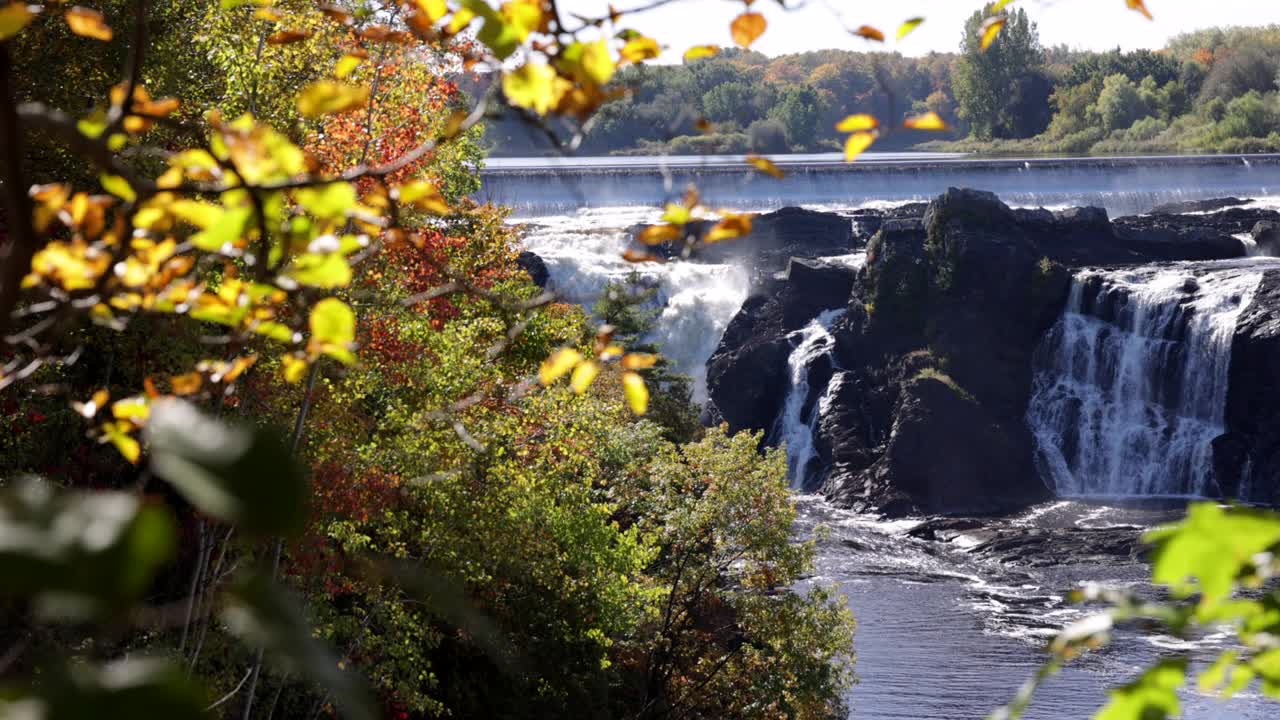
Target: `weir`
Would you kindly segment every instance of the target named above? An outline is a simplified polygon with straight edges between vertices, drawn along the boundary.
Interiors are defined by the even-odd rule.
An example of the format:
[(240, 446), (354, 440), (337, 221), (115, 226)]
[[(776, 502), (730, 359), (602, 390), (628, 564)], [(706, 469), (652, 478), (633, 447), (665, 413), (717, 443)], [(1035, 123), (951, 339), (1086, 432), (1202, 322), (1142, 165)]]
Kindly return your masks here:
[(1040, 475), (1063, 497), (1194, 497), (1221, 496), (1213, 474), (1212, 441), (1222, 433), (1233, 334), (1238, 316), (1251, 300), (1263, 270), (1242, 264), (1224, 268), (1190, 265), (1146, 266), (1122, 270), (1085, 270), (1075, 275), (1065, 310), (1036, 350), (1034, 385), (1026, 420), (1035, 437)]
[(1256, 197), (1280, 192), (1275, 182), (1280, 155), (1174, 156), (1091, 158), (1037, 158), (1015, 159), (942, 158), (925, 154), (898, 154), (882, 160), (864, 155), (855, 163), (845, 163), (836, 156), (775, 157), (787, 175), (777, 180), (755, 171), (739, 158), (646, 158), (498, 159), (482, 172), (483, 184), (477, 199), (513, 206), (519, 214), (539, 214), (585, 208), (660, 204), (694, 183), (706, 198), (718, 206), (757, 210), (778, 208), (802, 200), (808, 206), (848, 206), (862, 199), (899, 202), (928, 200), (952, 186), (979, 187), (994, 192), (1010, 205), (1047, 206), (1101, 206), (1113, 217), (1144, 212), (1159, 203), (1226, 196)]

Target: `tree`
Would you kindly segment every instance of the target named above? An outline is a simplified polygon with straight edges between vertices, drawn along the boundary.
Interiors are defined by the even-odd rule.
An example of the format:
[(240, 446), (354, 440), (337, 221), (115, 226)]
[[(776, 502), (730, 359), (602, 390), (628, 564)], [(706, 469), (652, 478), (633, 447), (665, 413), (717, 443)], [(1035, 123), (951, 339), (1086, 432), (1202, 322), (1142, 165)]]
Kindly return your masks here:
[(785, 129), (788, 141), (791, 147), (797, 149), (811, 147), (815, 142), (819, 119), (823, 114), (820, 97), (810, 86), (793, 87), (785, 93), (781, 102), (770, 113), (770, 118), (780, 121)]
[(707, 118), (713, 122), (730, 123), (744, 128), (755, 119), (755, 110), (752, 104), (753, 91), (746, 83), (733, 81), (720, 84), (710, 89), (702, 97), (702, 106)]
[[(1035, 26), (1021, 8), (1008, 13), (998, 38), (985, 50), (980, 46), (984, 20), (990, 16), (990, 5), (986, 10), (976, 12), (966, 21), (962, 43), (961, 59), (957, 62), (953, 85), (960, 116), (968, 123), (974, 136), (983, 139), (998, 137), (1018, 137), (1017, 94), (1009, 91), (1043, 68), (1044, 57)], [(1039, 93), (1027, 91), (1024, 96), (1029, 100), (1038, 98)]]
[(1098, 112), (1106, 131), (1111, 132), (1117, 130), (1126, 129), (1139, 119), (1153, 115), (1153, 110), (1139, 92), (1139, 87), (1122, 74), (1115, 74), (1104, 79), (1103, 88), (1097, 100)]

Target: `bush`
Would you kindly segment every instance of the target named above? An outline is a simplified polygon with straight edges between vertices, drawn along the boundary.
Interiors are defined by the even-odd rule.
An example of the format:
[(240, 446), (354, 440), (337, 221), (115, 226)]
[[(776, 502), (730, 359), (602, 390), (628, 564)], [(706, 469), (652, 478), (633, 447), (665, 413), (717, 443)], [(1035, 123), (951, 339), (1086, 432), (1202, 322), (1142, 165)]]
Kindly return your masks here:
[(1097, 109), (1104, 129), (1108, 132), (1127, 128), (1140, 119), (1151, 115), (1153, 111), (1136, 84), (1122, 74), (1114, 74), (1105, 79), (1097, 101)]

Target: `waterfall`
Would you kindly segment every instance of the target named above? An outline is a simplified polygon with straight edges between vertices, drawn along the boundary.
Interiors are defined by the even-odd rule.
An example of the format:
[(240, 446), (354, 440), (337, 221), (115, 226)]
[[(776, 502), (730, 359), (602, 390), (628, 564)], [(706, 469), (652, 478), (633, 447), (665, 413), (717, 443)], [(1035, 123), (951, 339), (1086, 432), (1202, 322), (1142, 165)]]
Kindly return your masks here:
[(598, 210), (584, 209), (570, 214), (532, 218), (525, 227), (524, 246), (541, 257), (548, 267), (551, 288), (564, 299), (590, 309), (611, 282), (622, 281), (635, 271), (646, 285), (658, 290), (652, 301), (661, 314), (649, 339), (679, 372), (692, 377), (694, 401), (701, 403), (706, 400), (705, 363), (717, 346), (725, 328), (747, 298), (750, 282), (748, 270), (738, 265), (683, 262), (657, 263), (631, 263), (621, 257), (628, 244), (628, 226), (656, 221), (661, 211), (650, 207), (616, 207)]
[(1261, 278), (1261, 271), (1244, 266), (1210, 269), (1187, 265), (1109, 271), (1089, 270), (1076, 274), (1064, 313), (1036, 350), (1033, 392), (1026, 418), (1037, 444), (1037, 459), (1042, 475), (1063, 496), (1211, 496), (1220, 494), (1213, 478), (1211, 441), (1224, 432), (1224, 413), (1232, 339), (1238, 315), (1248, 304)]
[(773, 435), (776, 442), (785, 443), (789, 473), (792, 488), (804, 489), (812, 473), (811, 464), (817, 457), (813, 437), (815, 424), (818, 418), (817, 403), (809, 403), (810, 389), (809, 375), (812, 362), (821, 356), (830, 354), (835, 340), (829, 332), (832, 323), (843, 313), (845, 309), (835, 309), (823, 312), (803, 328), (792, 333), (790, 338), (796, 343), (788, 359), (789, 386), (782, 410), (776, 422)]

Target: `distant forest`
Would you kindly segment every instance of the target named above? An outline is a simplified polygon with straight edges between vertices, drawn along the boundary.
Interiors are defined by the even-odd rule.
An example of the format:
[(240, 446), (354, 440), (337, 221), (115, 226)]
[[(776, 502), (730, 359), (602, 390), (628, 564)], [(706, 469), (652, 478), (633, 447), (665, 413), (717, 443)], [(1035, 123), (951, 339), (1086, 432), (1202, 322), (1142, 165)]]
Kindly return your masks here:
[[(844, 137), (833, 126), (852, 113), (872, 113), (884, 122), (927, 111), (939, 112), (953, 127), (947, 135), (909, 131), (887, 133), (873, 150), (924, 149), (1000, 153), (1280, 152), (1280, 26), (1220, 28), (1179, 35), (1161, 50), (1093, 52), (1041, 46), (1034, 23), (1017, 10), (996, 42), (984, 53), (976, 42), (982, 18), (977, 12), (967, 23), (959, 51), (908, 58), (896, 53), (823, 50), (769, 58), (759, 53), (734, 49), (680, 65), (628, 67), (614, 80), (621, 97), (601, 108), (577, 152), (581, 154), (669, 154), (819, 152), (839, 150)], [(547, 135), (512, 117), (491, 122), (486, 140), (494, 156), (539, 155), (554, 152)], [(483, 80), (471, 90), (482, 92)]]

